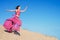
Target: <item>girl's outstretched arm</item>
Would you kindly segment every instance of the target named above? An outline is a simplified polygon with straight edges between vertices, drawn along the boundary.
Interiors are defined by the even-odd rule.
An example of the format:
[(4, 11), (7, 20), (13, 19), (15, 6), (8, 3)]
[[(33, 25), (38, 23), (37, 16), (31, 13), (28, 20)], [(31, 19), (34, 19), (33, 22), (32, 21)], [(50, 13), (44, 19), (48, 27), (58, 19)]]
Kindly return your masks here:
[(17, 10), (6, 10), (9, 12), (15, 12)]
[(24, 10), (20, 10), (21, 12), (25, 12), (26, 11), (28, 7), (26, 6)]

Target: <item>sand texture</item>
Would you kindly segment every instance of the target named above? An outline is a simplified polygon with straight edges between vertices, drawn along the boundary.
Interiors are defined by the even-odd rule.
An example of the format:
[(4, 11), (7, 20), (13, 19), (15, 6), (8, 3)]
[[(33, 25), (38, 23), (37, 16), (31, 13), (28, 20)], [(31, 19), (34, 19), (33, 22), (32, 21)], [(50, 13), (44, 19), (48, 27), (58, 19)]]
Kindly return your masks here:
[(56, 40), (58, 39), (54, 37), (41, 34), (40, 34), (26, 30), (21, 29), (20, 33), (19, 31), (20, 35), (21, 36), (14, 34), (14, 32), (10, 33), (3, 31), (5, 30), (1, 25), (0, 27), (0, 40)]

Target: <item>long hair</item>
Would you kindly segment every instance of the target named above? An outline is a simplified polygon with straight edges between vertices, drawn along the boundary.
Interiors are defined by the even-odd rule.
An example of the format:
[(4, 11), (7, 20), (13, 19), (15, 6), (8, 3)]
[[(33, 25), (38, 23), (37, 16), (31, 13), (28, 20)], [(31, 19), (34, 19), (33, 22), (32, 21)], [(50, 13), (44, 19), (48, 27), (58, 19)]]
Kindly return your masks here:
[(15, 7), (17, 8), (15, 9), (17, 9), (21, 6), (19, 5)]

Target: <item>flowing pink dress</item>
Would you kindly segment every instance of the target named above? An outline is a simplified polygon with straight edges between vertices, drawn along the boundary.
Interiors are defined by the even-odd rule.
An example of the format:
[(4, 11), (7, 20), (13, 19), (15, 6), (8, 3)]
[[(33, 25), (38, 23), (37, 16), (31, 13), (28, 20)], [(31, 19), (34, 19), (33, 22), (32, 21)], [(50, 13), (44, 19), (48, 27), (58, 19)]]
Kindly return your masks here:
[(15, 15), (20, 15), (20, 10), (18, 10), (12, 18), (7, 19), (4, 23), (4, 25), (3, 25), (6, 30), (11, 31), (13, 30), (20, 31), (20, 27), (22, 24), (21, 20), (19, 19), (20, 18)]

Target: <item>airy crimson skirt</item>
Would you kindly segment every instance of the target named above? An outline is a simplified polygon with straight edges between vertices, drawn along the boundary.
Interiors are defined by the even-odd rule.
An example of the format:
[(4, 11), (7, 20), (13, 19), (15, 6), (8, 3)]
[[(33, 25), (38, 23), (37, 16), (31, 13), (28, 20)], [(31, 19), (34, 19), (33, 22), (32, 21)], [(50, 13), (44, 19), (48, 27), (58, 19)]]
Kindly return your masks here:
[(5, 21), (3, 25), (5, 29), (9, 31), (13, 30), (20, 31), (20, 27), (22, 24), (21, 19), (20, 21), (19, 17), (15, 16), (11, 18), (10, 18)]

